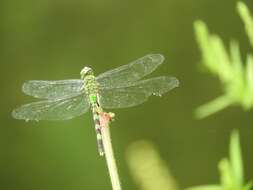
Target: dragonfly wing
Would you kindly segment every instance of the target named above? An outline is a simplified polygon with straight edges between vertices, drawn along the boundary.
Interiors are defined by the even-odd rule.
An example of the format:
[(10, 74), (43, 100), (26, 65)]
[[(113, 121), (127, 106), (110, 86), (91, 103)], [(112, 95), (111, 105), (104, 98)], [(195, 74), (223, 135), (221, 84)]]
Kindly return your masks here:
[(63, 99), (63, 98), (75, 96), (80, 94), (84, 91), (83, 86), (83, 80), (71, 79), (69, 80), (47, 81), (37, 80), (33, 80), (25, 82), (22, 87), (22, 90), (24, 93), (34, 97), (38, 98), (53, 99), (51, 100), (58, 99)]
[(101, 94), (100, 101), (102, 107), (105, 108), (109, 109), (116, 108), (123, 108), (135, 106), (147, 101), (148, 97), (152, 95), (155, 95), (160, 96), (165, 93), (179, 85), (179, 81), (174, 77), (170, 77), (162, 76), (161, 77), (157, 77), (145, 80), (142, 80), (135, 83), (132, 86), (115, 88), (109, 89), (102, 89), (100, 93)]
[(86, 96), (84, 94), (77, 96), (64, 99), (56, 100), (47, 100), (35, 102), (28, 104), (23, 105), (12, 112), (12, 116), (17, 119), (22, 119), (27, 121), (32, 120), (65, 120), (73, 118), (80, 115), (84, 113), (88, 110), (89, 106), (89, 102), (87, 100)]
[(101, 74), (97, 77), (97, 80), (101, 87), (104, 88), (120, 87), (125, 86), (129, 83), (131, 83), (140, 79), (146, 75), (152, 72), (162, 63), (164, 59), (163, 55), (159, 54), (149, 54), (132, 62), (126, 65), (124, 65), (114, 69)]

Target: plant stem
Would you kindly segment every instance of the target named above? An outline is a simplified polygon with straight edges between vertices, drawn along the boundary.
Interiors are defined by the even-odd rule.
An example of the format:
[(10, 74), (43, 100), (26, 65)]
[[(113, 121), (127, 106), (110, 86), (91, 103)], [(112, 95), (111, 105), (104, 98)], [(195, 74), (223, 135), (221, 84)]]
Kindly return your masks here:
[(210, 102), (199, 107), (197, 109), (195, 113), (195, 115), (197, 119), (201, 119), (206, 117), (219, 111), (225, 108), (234, 103), (234, 100), (229, 97), (225, 95), (223, 95)]
[[(110, 130), (109, 123), (111, 118), (110, 117), (106, 117), (108, 116), (106, 112), (105, 114), (100, 115), (100, 121), (103, 121), (100, 123), (103, 123), (101, 132), (102, 132), (103, 145), (104, 145), (105, 156), (109, 173), (113, 190), (121, 190), (121, 186), (117, 168), (116, 163), (114, 156), (111, 140), (110, 134)], [(110, 113), (109, 114), (110, 116)]]

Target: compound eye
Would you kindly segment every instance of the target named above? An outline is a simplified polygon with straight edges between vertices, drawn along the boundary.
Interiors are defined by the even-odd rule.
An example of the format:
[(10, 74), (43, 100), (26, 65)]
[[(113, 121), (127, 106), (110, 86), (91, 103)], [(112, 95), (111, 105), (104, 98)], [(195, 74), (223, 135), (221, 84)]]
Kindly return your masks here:
[(90, 73), (91, 69), (89, 67), (85, 67), (81, 70), (80, 74), (83, 76), (84, 76)]

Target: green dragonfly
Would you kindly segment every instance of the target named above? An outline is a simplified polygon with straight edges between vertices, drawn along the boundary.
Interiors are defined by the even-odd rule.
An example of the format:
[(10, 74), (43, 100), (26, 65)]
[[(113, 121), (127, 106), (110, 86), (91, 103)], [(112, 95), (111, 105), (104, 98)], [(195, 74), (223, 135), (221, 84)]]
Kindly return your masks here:
[(90, 109), (92, 110), (97, 138), (98, 148), (100, 155), (104, 154), (101, 132), (102, 127), (100, 126), (99, 114), (103, 112), (102, 108), (108, 109), (132, 107), (140, 104), (146, 101), (150, 95), (155, 95), (160, 96), (179, 85), (179, 81), (174, 77), (162, 76), (141, 80), (140, 79), (154, 71), (164, 60), (163, 54), (149, 54), (145, 56), (120, 67), (110, 70), (95, 77), (93, 71), (90, 67), (84, 67), (81, 71), (81, 79), (75, 79), (51, 81), (33, 80), (25, 82), (22, 87), (22, 91), (26, 94), (43, 100), (23, 105), (12, 111), (12, 116), (17, 119), (22, 119), (26, 121), (35, 120), (65, 120), (70, 119), (85, 113)]

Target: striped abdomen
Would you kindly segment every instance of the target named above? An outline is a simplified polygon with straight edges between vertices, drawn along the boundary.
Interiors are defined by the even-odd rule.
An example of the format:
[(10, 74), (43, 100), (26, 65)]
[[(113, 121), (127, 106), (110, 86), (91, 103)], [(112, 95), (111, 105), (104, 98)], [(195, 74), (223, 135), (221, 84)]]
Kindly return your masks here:
[(99, 153), (101, 156), (104, 155), (104, 150), (102, 138), (102, 134), (101, 132), (102, 128), (100, 124), (99, 111), (100, 108), (99, 107), (97, 103), (92, 103), (91, 106), (93, 115), (93, 119), (94, 121), (96, 134), (98, 149)]

